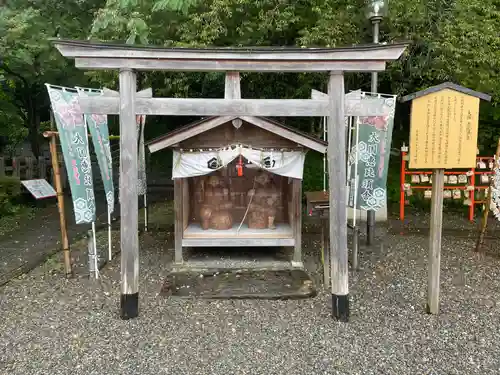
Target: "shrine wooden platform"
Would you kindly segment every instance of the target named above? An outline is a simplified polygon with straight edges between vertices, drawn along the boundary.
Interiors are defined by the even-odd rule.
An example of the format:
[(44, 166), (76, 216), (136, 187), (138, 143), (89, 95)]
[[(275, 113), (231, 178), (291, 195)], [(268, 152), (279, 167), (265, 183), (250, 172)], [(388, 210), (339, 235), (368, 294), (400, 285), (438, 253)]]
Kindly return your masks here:
[(199, 224), (191, 222), (183, 232), (182, 247), (228, 247), (233, 246), (237, 247), (246, 246), (294, 246), (295, 244), (293, 229), (291, 225), (283, 223), (276, 224), (276, 229), (250, 229), (245, 223), (238, 232), (239, 223), (235, 225), (230, 230), (212, 230), (214, 229), (203, 230)]

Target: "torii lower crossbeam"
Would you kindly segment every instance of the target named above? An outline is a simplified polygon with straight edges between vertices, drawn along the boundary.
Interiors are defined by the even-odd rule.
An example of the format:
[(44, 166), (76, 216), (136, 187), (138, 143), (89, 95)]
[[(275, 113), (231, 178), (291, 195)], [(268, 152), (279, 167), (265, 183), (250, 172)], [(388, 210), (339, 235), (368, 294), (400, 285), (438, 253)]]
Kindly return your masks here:
[[(254, 116), (277, 117), (324, 117), (329, 115), (329, 101), (325, 99), (213, 99), (169, 98), (142, 98), (138, 97), (135, 101), (136, 115), (190, 116)], [(344, 112), (346, 116), (354, 117), (375, 116), (382, 116), (387, 114), (387, 110), (381, 106), (379, 100), (367, 98), (363, 99), (348, 98), (345, 102)], [(81, 97), (79, 102), (83, 112), (98, 114), (119, 114), (120, 98), (102, 97), (98, 102), (92, 97)]]

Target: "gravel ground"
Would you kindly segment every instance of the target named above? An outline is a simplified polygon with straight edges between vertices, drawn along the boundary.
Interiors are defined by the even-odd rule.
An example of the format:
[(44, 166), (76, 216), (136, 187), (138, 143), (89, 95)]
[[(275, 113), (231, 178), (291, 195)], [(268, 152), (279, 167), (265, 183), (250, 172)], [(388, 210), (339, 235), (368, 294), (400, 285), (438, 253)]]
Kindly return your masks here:
[[(18, 222), (12, 223), (12, 227), (10, 231), (4, 235), (0, 232), (0, 286), (8, 282), (11, 278), (28, 271), (35, 267), (56, 251), (60, 244), (61, 238), (60, 229), (59, 214), (57, 206), (53, 199), (52, 201), (42, 202), (34, 217), (23, 217)], [(76, 225), (73, 215), (73, 205), (70, 197), (65, 197), (65, 204), (67, 223), (68, 238), (71, 240), (82, 236), (86, 230), (84, 226), (80, 225)], [(97, 225), (101, 225), (107, 221), (107, 216), (101, 205), (97, 212)]]
[[(0, 289), (0, 374), (176, 374), (253, 374), (304, 374), (500, 374), (500, 259), (491, 254), (480, 256), (473, 254), (474, 239), (443, 238), (442, 267), (441, 315), (437, 317), (425, 315), (427, 238), (421, 235), (387, 235), (382, 248), (360, 251), (360, 271), (350, 274), (352, 316), (349, 324), (338, 323), (330, 318), (329, 293), (322, 292), (314, 299), (291, 301), (214, 301), (165, 298), (158, 295), (173, 255), (171, 233), (162, 233), (141, 235), (141, 254), (140, 319), (125, 321), (118, 319), (119, 283), (119, 257), (105, 267), (98, 282), (84, 278), (65, 280), (60, 276), (58, 265), (52, 260)], [(316, 234), (305, 234), (305, 265), (317, 281), (321, 280)]]

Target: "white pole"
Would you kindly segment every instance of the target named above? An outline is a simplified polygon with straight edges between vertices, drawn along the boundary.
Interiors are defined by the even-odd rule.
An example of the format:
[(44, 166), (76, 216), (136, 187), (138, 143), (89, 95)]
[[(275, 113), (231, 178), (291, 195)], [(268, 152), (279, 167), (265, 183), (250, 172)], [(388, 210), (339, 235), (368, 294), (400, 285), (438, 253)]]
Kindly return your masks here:
[(352, 210), (353, 210), (353, 227), (356, 228), (357, 205), (358, 183), (359, 178), (358, 177), (358, 164), (359, 160), (358, 159), (359, 157), (358, 150), (357, 146), (359, 141), (359, 119), (360, 118), (356, 117), (355, 130), (355, 141), (354, 141), (356, 145), (355, 154), (355, 159), (354, 174), (355, 178), (354, 187), (354, 202)]
[(346, 188), (347, 196), (346, 214), (346, 218), (348, 217), (349, 207), (349, 199), (352, 185), (351, 174), (351, 166), (349, 162), (351, 154), (352, 144), (352, 117), (348, 117), (347, 120), (348, 135), (347, 156), (347, 190)]
[(147, 204), (147, 186), (146, 188), (146, 192), (145, 190), (143, 198), (144, 200), (144, 220), (145, 232), (147, 232), (148, 228), (148, 222), (147, 217), (148, 219), (147, 209), (148, 211)]
[[(142, 172), (146, 175), (146, 159), (144, 138), (145, 116), (140, 116), (139, 131), (140, 129), (139, 136), (139, 145), (140, 149), (139, 152), (140, 160), (138, 160), (138, 163), (143, 163), (142, 168)], [(143, 181), (144, 183), (144, 193), (143, 197), (144, 209), (144, 229), (146, 233), (147, 231), (148, 224), (147, 217), (147, 178)], [(140, 177), (143, 177), (142, 173)]]
[[(326, 151), (323, 155), (323, 191), (326, 192), (326, 179), (327, 171), (326, 158), (327, 156)], [(326, 141), (327, 133), (326, 127), (327, 129), (326, 121), (326, 117), (324, 117), (323, 120), (323, 141), (327, 142)]]
[(356, 117), (355, 130), (354, 142), (356, 146), (355, 151), (354, 181), (353, 205), (352, 209), (353, 217), (352, 221), (353, 225), (353, 235), (352, 258), (352, 268), (356, 271), (358, 268), (358, 256), (359, 234), (359, 230), (356, 226), (357, 218), (357, 204), (358, 184), (359, 178), (358, 174), (359, 152), (357, 145), (359, 141), (359, 117)]
[(95, 222), (92, 222), (93, 243), (94, 249), (94, 257), (95, 275), (96, 279), (98, 279), (99, 278), (98, 263), (97, 249), (96, 242), (96, 237)]
[(109, 208), (108, 209), (108, 258), (110, 262), (112, 259), (112, 249), (111, 238), (112, 234), (111, 215)]

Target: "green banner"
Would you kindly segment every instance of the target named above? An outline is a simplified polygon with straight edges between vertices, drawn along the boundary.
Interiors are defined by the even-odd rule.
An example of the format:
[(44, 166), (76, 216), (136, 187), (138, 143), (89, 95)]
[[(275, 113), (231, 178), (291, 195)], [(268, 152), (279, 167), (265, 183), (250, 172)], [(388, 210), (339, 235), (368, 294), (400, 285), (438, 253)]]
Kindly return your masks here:
[[(390, 154), (396, 102), (395, 96), (386, 96), (380, 98), (388, 114), (384, 116), (361, 117), (353, 120), (357, 124), (358, 130), (354, 127), (352, 137), (353, 141), (348, 160), (350, 170), (349, 189), (349, 197), (348, 201), (349, 207), (354, 207), (363, 210), (372, 210), (376, 211), (386, 205), (387, 193), (387, 177)], [(363, 98), (370, 98), (368, 95)]]
[[(109, 214), (114, 211), (115, 198), (113, 180), (113, 176), (112, 159), (110, 147), (108, 123), (108, 119), (106, 115), (92, 114), (85, 114), (84, 117), (91, 135), (94, 148), (97, 158), (103, 183)], [(79, 96), (103, 96), (103, 91), (99, 89), (90, 89), (77, 87), (77, 89)]]
[(59, 138), (67, 172), (74, 206), (75, 220), (77, 224), (91, 223), (95, 221), (96, 214), (91, 162), (89, 152), (87, 130), (78, 100), (78, 94), (76, 90), (72, 89), (53, 86), (46, 84), (54, 114), (56, 124), (59, 134)]

